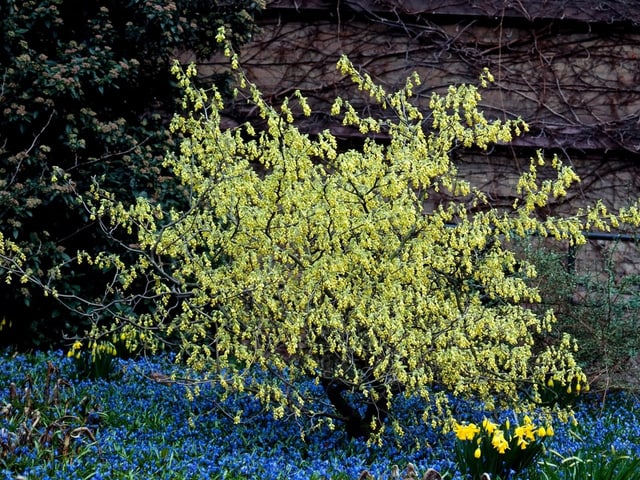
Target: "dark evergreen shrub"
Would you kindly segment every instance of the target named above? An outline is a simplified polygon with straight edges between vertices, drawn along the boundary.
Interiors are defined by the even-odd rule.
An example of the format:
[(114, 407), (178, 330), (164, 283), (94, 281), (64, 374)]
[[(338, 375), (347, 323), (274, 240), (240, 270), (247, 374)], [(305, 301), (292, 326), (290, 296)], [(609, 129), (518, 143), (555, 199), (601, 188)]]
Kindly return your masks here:
[[(70, 261), (79, 248), (91, 251), (113, 248), (79, 206), (72, 188), (51, 180), (56, 166), (72, 176), (77, 192), (85, 191), (94, 178), (125, 201), (142, 195), (164, 203), (180, 202), (180, 193), (169, 177), (164, 176), (160, 161), (173, 144), (166, 132), (169, 113), (175, 111), (177, 95), (168, 69), (178, 49), (190, 49), (201, 57), (214, 53), (216, 29), (223, 24), (235, 45), (248, 41), (255, 29), (253, 18), (260, 8), (258, 0), (209, 1), (197, 0), (98, 1), (40, 0), (26, 1), (0, 0), (0, 205), (0, 232), (20, 244), (28, 258), (27, 265), (34, 277), (68, 294), (81, 293), (86, 299), (104, 292), (104, 280), (80, 268), (66, 268), (64, 278), (53, 278), (51, 268), (61, 262)], [(68, 310), (29, 283), (14, 282), (8, 286), (3, 280), (0, 284), (0, 319), (5, 318), (0, 343), (31, 347), (54, 346), (63, 331), (71, 334), (82, 326), (82, 317), (70, 315)]]

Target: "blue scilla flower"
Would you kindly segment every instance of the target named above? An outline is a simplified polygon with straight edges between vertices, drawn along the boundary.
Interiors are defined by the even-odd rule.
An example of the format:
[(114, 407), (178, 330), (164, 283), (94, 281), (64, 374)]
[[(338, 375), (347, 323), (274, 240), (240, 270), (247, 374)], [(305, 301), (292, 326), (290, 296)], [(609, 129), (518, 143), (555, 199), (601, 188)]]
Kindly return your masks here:
[(89, 429), (93, 430), (97, 430), (99, 427), (102, 420), (99, 412), (94, 411), (90, 411), (92, 412), (89, 412), (86, 419), (85, 424)]
[[(275, 420), (255, 400), (243, 395), (232, 396), (226, 405), (229, 409), (244, 408), (252, 413), (254, 422), (238, 425), (220, 412), (220, 388), (213, 384), (203, 385), (202, 394), (192, 402), (186, 401), (182, 387), (162, 385), (145, 380), (140, 372), (179, 373), (181, 368), (160, 357), (139, 361), (133, 360), (119, 361), (123, 375), (112, 379), (92, 382), (74, 382), (75, 395), (88, 395), (101, 405), (102, 418), (97, 445), (85, 446), (88, 452), (66, 466), (23, 455), (32, 466), (19, 472), (28, 478), (46, 479), (89, 478), (123, 478), (135, 471), (142, 478), (167, 479), (225, 477), (244, 471), (247, 478), (276, 479), (301, 479), (338, 477), (357, 478), (365, 468), (377, 478), (387, 478), (393, 464), (404, 466), (411, 461), (422, 472), (431, 467), (449, 474), (448, 478), (456, 478), (456, 467), (451, 456), (452, 439), (422, 422), (416, 412), (422, 411), (422, 399), (398, 397), (392, 410), (401, 423), (408, 425), (405, 437), (398, 439), (386, 439), (381, 447), (358, 441), (349, 442), (340, 430), (333, 431), (320, 424), (301, 441), (299, 434), (300, 425), (296, 421)], [(606, 404), (580, 405), (576, 413), (578, 426), (555, 424), (556, 433), (549, 447), (567, 456), (579, 451), (588, 442), (604, 446), (603, 451), (613, 448), (640, 449), (639, 405), (623, 397), (616, 403), (611, 395)], [(482, 406), (473, 402), (451, 399), (452, 408), (467, 418), (481, 417)], [(32, 359), (16, 357), (7, 360), (24, 374), (30, 371)], [(324, 393), (314, 383), (303, 383), (302, 387), (319, 396)], [(3, 473), (0, 478), (15, 479), (15, 473)], [(195, 415), (195, 429), (188, 425), (188, 418)], [(414, 449), (415, 438), (420, 440), (421, 449)]]

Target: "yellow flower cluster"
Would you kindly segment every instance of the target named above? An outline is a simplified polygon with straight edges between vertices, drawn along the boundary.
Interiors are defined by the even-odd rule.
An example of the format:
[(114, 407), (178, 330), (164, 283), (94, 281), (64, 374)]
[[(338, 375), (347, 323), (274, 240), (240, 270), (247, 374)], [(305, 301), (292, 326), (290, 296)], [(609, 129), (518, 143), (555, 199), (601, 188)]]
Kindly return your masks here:
[(18, 245), (5, 236), (0, 231), (0, 271), (4, 276), (3, 281), (7, 284), (11, 284), (13, 278), (12, 276), (18, 274), (21, 278), (21, 282), (24, 284), (26, 279), (31, 277), (31, 272), (23, 268), (23, 265), (27, 258), (25, 254)]
[(480, 428), (472, 423), (465, 425), (460, 424), (456, 423), (453, 429), (456, 435), (459, 440), (473, 440), (476, 435), (480, 432)]
[[(97, 356), (105, 354), (112, 357), (117, 355), (116, 347), (111, 342), (101, 342), (91, 341), (86, 351), (89, 351), (94, 362)], [(80, 340), (76, 340), (71, 346), (67, 353), (67, 357), (72, 358), (80, 359), (84, 345)]]
[(12, 322), (9, 320), (8, 322), (4, 316), (0, 321), (0, 331), (1, 331), (6, 327), (10, 327), (12, 326)]
[(481, 427), (473, 423), (464, 424), (454, 423), (453, 430), (458, 440), (472, 442), (478, 446), (474, 451), (474, 458), (480, 458), (481, 454), (481, 446), (484, 441), (488, 439), (492, 447), (500, 454), (505, 454), (507, 450), (513, 447), (523, 450), (531, 443), (546, 437), (553, 436), (554, 431), (551, 425), (543, 426), (536, 426), (529, 416), (525, 415), (520, 425), (512, 425), (507, 419), (502, 427), (486, 418), (482, 422)]
[(72, 345), (67, 353), (67, 357), (72, 358), (72, 357), (78, 359), (80, 358), (83, 345), (81, 341), (76, 340)]

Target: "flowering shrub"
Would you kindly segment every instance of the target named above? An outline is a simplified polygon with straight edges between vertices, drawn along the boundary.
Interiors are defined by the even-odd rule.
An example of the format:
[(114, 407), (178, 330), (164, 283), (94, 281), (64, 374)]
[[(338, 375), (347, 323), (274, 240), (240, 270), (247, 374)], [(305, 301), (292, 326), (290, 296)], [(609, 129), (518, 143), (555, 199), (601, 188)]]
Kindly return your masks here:
[(544, 385), (539, 386), (540, 402), (545, 405), (556, 405), (567, 406), (572, 404), (584, 393), (590, 391), (590, 386), (588, 382), (574, 379), (568, 382), (558, 382), (553, 380), (553, 378), (549, 378)]
[(473, 480), (480, 480), (484, 473), (489, 473), (492, 478), (509, 479), (527, 469), (543, 451), (544, 442), (555, 433), (550, 425), (536, 425), (529, 416), (525, 415), (520, 423), (511, 423), (508, 419), (499, 425), (486, 418), (478, 425), (473, 423), (463, 424), (455, 423), (453, 429), (457, 439), (455, 451), (459, 465), (462, 471), (470, 474)]
[[(509, 141), (527, 126), (521, 121), (488, 120), (479, 109), (480, 89), (469, 85), (451, 86), (445, 95), (434, 94), (430, 103), (431, 130), (424, 127), (425, 115), (409, 101), (420, 78), (412, 75), (400, 91), (388, 93), (343, 57), (337, 67), (380, 105), (395, 112), (395, 121), (361, 116), (347, 100), (337, 97), (331, 112), (367, 136), (360, 148), (343, 149), (328, 130), (312, 137), (296, 128), (295, 115), (312, 115), (306, 100), (299, 93), (278, 106), (271, 106), (240, 71), (236, 54), (226, 47), (238, 76), (238, 95), (254, 106), (266, 125), (262, 132), (249, 122), (228, 130), (221, 126), (222, 97), (218, 89), (205, 90), (194, 85), (195, 67), (173, 69), (184, 94), (185, 114), (175, 116), (170, 129), (182, 138), (179, 155), (168, 155), (165, 164), (189, 193), (189, 207), (169, 209), (143, 196), (128, 204), (96, 184), (92, 196), (84, 197), (90, 216), (115, 238), (122, 235), (136, 259), (133, 263), (112, 252), (80, 256), (81, 260), (115, 275), (99, 313), (106, 316), (112, 306), (154, 303), (155, 311), (113, 311), (114, 323), (93, 326), (92, 336), (123, 336), (130, 347), (157, 350), (169, 342), (180, 347), (178, 358), (206, 379), (214, 379), (230, 392), (250, 392), (279, 418), (307, 416), (332, 423), (337, 420), (355, 437), (382, 434), (386, 427), (399, 435), (405, 426), (389, 417), (395, 395), (421, 396), (425, 406), (421, 420), (436, 425), (449, 419), (449, 395), (478, 398), (491, 408), (502, 404), (527, 409), (520, 391), (533, 384), (527, 403), (540, 402), (539, 388), (550, 378), (558, 385), (586, 384), (586, 378), (572, 355), (576, 345), (568, 335), (539, 344), (536, 336), (553, 329), (553, 311), (537, 315), (529, 306), (540, 300), (537, 290), (525, 281), (537, 274), (531, 263), (518, 259), (511, 242), (535, 234), (576, 243), (585, 242), (583, 230), (627, 222), (640, 225), (640, 209), (634, 206), (613, 215), (601, 203), (564, 218), (539, 218), (537, 212), (579, 179), (555, 157), (549, 163), (538, 155), (514, 187), (519, 200), (505, 210), (493, 209), (485, 195), (460, 177), (450, 155), (457, 145), (487, 148), (492, 143)], [(291, 387), (310, 377), (320, 389), (302, 391)], [(540, 182), (537, 170), (548, 168), (556, 176)], [(430, 204), (431, 198), (446, 190), (452, 199)], [(145, 285), (144, 295), (136, 296), (133, 286)], [(480, 83), (492, 80), (489, 72), (484, 72)], [(389, 141), (376, 140), (384, 132)]]

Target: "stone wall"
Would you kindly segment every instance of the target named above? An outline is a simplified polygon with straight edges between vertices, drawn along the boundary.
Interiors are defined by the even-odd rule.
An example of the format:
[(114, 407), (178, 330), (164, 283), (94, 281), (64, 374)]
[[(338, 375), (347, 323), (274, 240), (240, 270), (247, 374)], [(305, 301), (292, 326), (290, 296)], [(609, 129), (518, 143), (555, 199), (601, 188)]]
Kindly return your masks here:
[[(249, 74), (268, 96), (277, 99), (297, 89), (308, 95), (318, 109), (318, 116), (308, 123), (311, 131), (333, 124), (326, 116), (328, 103), (337, 95), (349, 91), (350, 83), (338, 74), (334, 66), (342, 53), (389, 89), (398, 89), (411, 72), (417, 71), (425, 82), (417, 92), (417, 101), (426, 104), (432, 91), (441, 91), (453, 83), (476, 82), (482, 69), (488, 66), (497, 80), (484, 94), (486, 112), (501, 117), (522, 116), (533, 128), (532, 134), (520, 140), (520, 145), (547, 148), (594, 150), (625, 150), (635, 155), (640, 153), (640, 30), (632, 20), (640, 21), (640, 3), (635, 10), (636, 19), (611, 17), (606, 23), (599, 15), (606, 2), (593, 3), (592, 12), (584, 11), (580, 22), (573, 17), (542, 20), (520, 16), (491, 15), (492, 10), (487, 7), (488, 16), (471, 15), (459, 4), (483, 2), (457, 2), (459, 14), (455, 16), (453, 7), (443, 8), (448, 2), (373, 1), (274, 0), (259, 20), (262, 33), (242, 49), (242, 61)], [(448, 14), (426, 14), (416, 5), (438, 3)], [(202, 73), (209, 74), (220, 70), (220, 58), (201, 64)], [(376, 107), (362, 99), (362, 110)], [(597, 20), (586, 22), (588, 12)]]
[[(249, 76), (274, 103), (298, 89), (308, 98), (315, 115), (300, 122), (309, 133), (328, 128), (345, 140), (358, 134), (340, 125), (328, 114), (331, 101), (338, 95), (351, 99), (360, 98), (355, 104), (362, 113), (388, 114), (366, 99), (334, 67), (342, 53), (387, 89), (399, 89), (410, 72), (417, 71), (424, 82), (416, 92), (416, 100), (426, 112), (431, 92), (443, 92), (449, 84), (476, 82), (483, 68), (488, 67), (497, 80), (483, 92), (483, 108), (488, 117), (500, 118), (522, 117), (532, 127), (529, 134), (489, 152), (463, 151), (455, 152), (463, 176), (484, 189), (496, 206), (511, 205), (510, 189), (537, 149), (542, 149), (546, 157), (556, 154), (574, 167), (583, 182), (553, 208), (553, 212), (567, 212), (602, 198), (609, 207), (617, 208), (640, 197), (640, 4), (622, 1), (548, 0), (542, 9), (539, 2), (399, 0), (271, 0), (259, 21), (262, 33), (241, 50), (241, 61)], [(199, 65), (202, 76), (214, 75), (226, 66), (225, 58), (213, 58)], [(240, 102), (229, 109), (226, 120), (230, 126), (252, 115)], [(635, 253), (619, 260), (626, 267), (640, 265)], [(593, 245), (594, 262), (599, 250)]]

